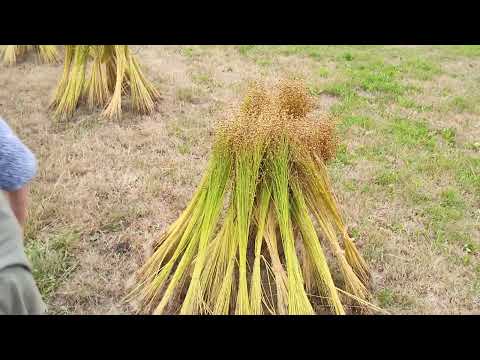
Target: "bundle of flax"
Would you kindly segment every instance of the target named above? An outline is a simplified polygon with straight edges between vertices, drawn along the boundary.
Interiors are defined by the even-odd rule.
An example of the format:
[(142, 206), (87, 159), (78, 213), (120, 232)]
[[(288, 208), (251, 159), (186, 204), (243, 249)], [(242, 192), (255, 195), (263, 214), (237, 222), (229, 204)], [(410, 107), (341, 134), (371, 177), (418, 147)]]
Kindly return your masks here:
[[(65, 57), (63, 74), (57, 87), (54, 98), (50, 106), (56, 118), (68, 118), (72, 116), (81, 101), (85, 101), (91, 109), (97, 107), (104, 108), (103, 115), (112, 118), (120, 118), (122, 110), (122, 95), (129, 94), (131, 97), (133, 110), (141, 114), (149, 114), (154, 110), (156, 101), (160, 98), (159, 93), (151, 83), (145, 78), (135, 57), (130, 51), (127, 45), (66, 45)], [(87, 65), (90, 58), (92, 62), (90, 76), (87, 76)]]
[[(330, 186), (325, 162), (333, 157), (336, 143), (332, 121), (328, 118), (318, 119), (311, 116), (312, 102), (304, 85), (296, 81), (287, 80), (279, 83), (271, 93), (258, 83), (251, 86), (237, 115), (219, 125), (208, 169), (190, 203), (181, 215), (168, 229), (157, 243), (152, 256), (140, 270), (137, 285), (129, 296), (140, 300), (141, 312), (193, 314), (313, 314), (325, 311), (336, 314), (346, 314), (346, 305), (356, 303), (357, 307), (366, 309), (374, 306), (367, 302), (369, 295), (366, 285), (369, 278), (367, 267), (348, 234)], [(338, 285), (334, 283), (324, 249), (325, 245), (329, 247), (342, 275)]]
[(58, 54), (56, 46), (52, 45), (6, 45), (3, 51), (3, 63), (6, 65), (15, 65), (18, 58), (23, 56), (29, 51), (33, 49), (38, 55), (41, 62), (46, 63), (54, 63), (58, 61)]

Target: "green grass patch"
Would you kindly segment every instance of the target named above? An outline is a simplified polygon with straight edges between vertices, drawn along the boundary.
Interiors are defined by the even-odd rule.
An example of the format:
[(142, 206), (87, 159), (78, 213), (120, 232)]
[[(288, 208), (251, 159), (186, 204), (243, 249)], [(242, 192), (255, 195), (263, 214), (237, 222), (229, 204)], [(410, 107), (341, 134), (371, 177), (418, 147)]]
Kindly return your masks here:
[(441, 47), (443, 51), (452, 55), (457, 55), (468, 57), (480, 57), (480, 45), (455, 45), (453, 46), (441, 46)]
[(46, 239), (31, 240), (26, 246), (26, 253), (32, 265), (32, 273), (42, 295), (47, 301), (54, 292), (69, 276), (75, 270), (77, 262), (71, 251), (72, 246), (79, 238), (79, 234), (71, 231), (66, 231), (52, 236)]
[(359, 84), (363, 90), (374, 93), (386, 93), (400, 95), (404, 93), (406, 89), (401, 83), (396, 80), (396, 76), (398, 73), (398, 69), (394, 66), (379, 63), (371, 67), (369, 67), (353, 72), (352, 76)]
[(457, 163), (457, 169), (456, 173), (457, 181), (466, 188), (470, 191), (474, 192), (478, 196), (480, 196), (480, 158), (468, 156), (463, 156)]
[(181, 155), (185, 155), (191, 152), (191, 148), (189, 144), (185, 142), (178, 145), (178, 150)]
[(182, 55), (188, 58), (194, 58), (198, 57), (202, 55), (202, 47), (184, 47), (186, 48), (182, 48), (181, 51)]
[(348, 165), (352, 164), (352, 160), (350, 155), (347, 150), (347, 146), (344, 144), (340, 144), (337, 149), (336, 156), (334, 162), (335, 163), (343, 165)]
[(401, 65), (403, 73), (409, 77), (421, 80), (431, 80), (435, 76), (441, 74), (441, 68), (436, 64), (427, 60), (418, 58), (414, 58), (406, 61)]
[(480, 151), (480, 142), (471, 142), (466, 144), (465, 143), (465, 148), (467, 149), (476, 151)]
[[(421, 154), (417, 154), (415, 158), (409, 158), (407, 162), (407, 171), (411, 176), (414, 174), (427, 178), (430, 180), (445, 178), (451, 179), (451, 183), (457, 183), (457, 186), (461, 187), (463, 191), (480, 196), (480, 178), (479, 174), (480, 164), (480, 159), (455, 153), (451, 151), (446, 153), (438, 152), (430, 152)], [(418, 197), (418, 202), (422, 201), (421, 190), (416, 196), (412, 182), (412, 176), (406, 183), (407, 189), (412, 198)], [(448, 193), (445, 193), (443, 201), (448, 203)]]
[(307, 57), (317, 61), (324, 60), (340, 61), (345, 62), (366, 61), (372, 57), (372, 49), (379, 50), (380, 46), (359, 46), (317, 45), (246, 45), (237, 47), (240, 55), (252, 57), (267, 55), (299, 56), (303, 57)]
[(348, 191), (353, 192), (358, 190), (358, 181), (349, 179), (348, 180), (344, 180), (343, 183), (344, 188)]
[(273, 63), (271, 59), (269, 58), (260, 58), (255, 61), (259, 66), (266, 67), (270, 66)]
[(463, 112), (468, 110), (469, 109), (469, 105), (464, 97), (459, 96), (455, 96), (451, 101), (451, 105), (454, 110), (458, 112)]
[(451, 146), (455, 146), (456, 142), (456, 130), (453, 128), (445, 128), (441, 130), (441, 134), (442, 138), (446, 141), (447, 144)]
[(103, 233), (111, 233), (118, 232), (124, 230), (132, 219), (132, 212), (127, 209), (123, 210), (116, 210), (111, 212), (108, 217), (103, 222), (99, 228), (99, 231)]
[(446, 110), (450, 110), (459, 113), (477, 113), (479, 108), (478, 104), (480, 100), (479, 96), (466, 96), (468, 97), (460, 96), (455, 96), (450, 102), (446, 104)]
[(419, 104), (405, 96), (398, 96), (396, 99), (397, 104), (402, 107), (408, 109), (413, 109), (417, 111), (418, 112), (426, 112), (433, 111), (433, 105), (431, 105)]
[[(342, 99), (341, 103), (335, 105), (333, 110), (338, 114), (352, 113), (356, 109), (366, 104), (367, 102), (375, 107), (384, 107), (393, 102), (397, 102), (401, 106), (409, 108), (414, 108), (418, 111), (431, 111), (433, 106), (419, 105), (405, 96), (413, 91), (421, 92), (421, 89), (416, 89), (414, 86), (402, 84), (401, 79), (403, 75), (401, 67), (376, 60), (371, 60), (366, 61), (352, 61), (339, 70), (343, 75), (347, 77), (347, 80), (334, 82), (325, 87), (324, 92)], [(359, 91), (368, 92), (372, 98), (366, 98), (359, 96)]]
[(365, 184), (360, 188), (360, 192), (363, 194), (368, 194), (373, 192), (373, 189), (371, 185), (369, 184)]
[(428, 127), (426, 121), (419, 121), (402, 118), (394, 118), (392, 122), (389, 125), (387, 130), (399, 144), (407, 146), (421, 146), (432, 150), (435, 145), (435, 140), (432, 133)]
[(397, 171), (393, 170), (385, 169), (380, 172), (375, 178), (374, 182), (378, 185), (383, 186), (387, 186), (392, 185), (398, 182), (399, 180), (399, 175)]
[(362, 107), (365, 103), (364, 99), (358, 95), (353, 83), (349, 82), (336, 82), (328, 85), (324, 88), (322, 92), (328, 95), (340, 97), (340, 102), (332, 105), (331, 110), (332, 113), (339, 116), (349, 116), (354, 115), (354, 112)]
[(387, 307), (393, 305), (395, 300), (394, 292), (390, 289), (388, 288), (384, 288), (377, 293), (377, 298), (381, 307)]
[(317, 75), (321, 77), (322, 78), (327, 78), (329, 75), (329, 71), (328, 69), (324, 67), (319, 67), (317, 71)]
[(346, 61), (352, 61), (354, 57), (353, 57), (352, 53), (348, 52), (347, 52), (343, 54), (342, 54), (341, 58)]
[(277, 47), (270, 47), (270, 50), (273, 50), (275, 52), (279, 52), (280, 54), (289, 56), (292, 55), (300, 55), (307, 56), (314, 59), (319, 60), (324, 58), (331, 57), (335, 53), (332, 49), (328, 47), (314, 46), (279, 46)]
[(441, 192), (439, 201), (426, 207), (425, 214), (433, 223), (432, 225), (438, 228), (442, 228), (445, 224), (460, 220), (464, 216), (465, 202), (456, 189), (448, 188)]
[(382, 163), (387, 163), (386, 156), (391, 155), (391, 147), (385, 144), (381, 143), (382, 144), (368, 145), (362, 146), (356, 149), (353, 155), (353, 159), (365, 159), (370, 161), (374, 161)]
[(349, 128), (353, 126), (356, 126), (366, 130), (371, 129), (374, 127), (374, 123), (373, 123), (372, 119), (366, 116), (348, 116), (342, 119), (342, 126), (345, 128)]
[(313, 85), (308, 86), (308, 88), (310, 95), (314, 96), (318, 96), (324, 93), (324, 89), (320, 86), (315, 84)]
[(418, 154), (416, 158), (409, 159), (409, 164), (411, 169), (423, 175), (426, 175), (430, 177), (435, 177), (440, 174), (445, 176), (445, 173), (449, 173), (457, 169), (456, 161), (453, 154), (437, 152), (436, 153)]
[(403, 181), (404, 186), (403, 193), (410, 202), (414, 205), (420, 205), (433, 200), (432, 194), (425, 187), (423, 179), (417, 175), (412, 175), (404, 177), (406, 178)]
[(255, 45), (242, 45), (238, 47), (238, 50), (241, 55), (246, 56), (250, 54), (256, 47)]
[(330, 84), (326, 86), (323, 92), (329, 95), (341, 97), (342, 99), (346, 99), (355, 97), (358, 95), (357, 94), (353, 87), (353, 84), (348, 82), (336, 82)]
[(441, 205), (444, 207), (449, 207), (453, 208), (462, 209), (465, 207), (465, 203), (462, 197), (457, 190), (452, 188), (444, 189), (441, 193)]
[(444, 223), (460, 220), (463, 216), (463, 212), (459, 209), (441, 206), (440, 204), (434, 204), (429, 206), (425, 209), (424, 214), (427, 218), (431, 220), (433, 226), (439, 227), (440, 226), (444, 226), (443, 222)]
[(192, 81), (196, 84), (201, 86), (212, 87), (216, 85), (214, 80), (211, 74), (204, 72), (196, 72), (198, 73), (193, 73), (191, 76)]

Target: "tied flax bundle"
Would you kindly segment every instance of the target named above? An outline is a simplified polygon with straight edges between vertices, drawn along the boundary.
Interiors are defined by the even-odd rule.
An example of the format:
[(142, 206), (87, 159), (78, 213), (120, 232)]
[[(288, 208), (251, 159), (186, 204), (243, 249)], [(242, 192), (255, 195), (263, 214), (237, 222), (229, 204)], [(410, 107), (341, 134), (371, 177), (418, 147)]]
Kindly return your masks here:
[[(50, 106), (56, 118), (70, 118), (74, 113), (80, 102), (85, 101), (90, 109), (98, 107), (103, 108), (102, 115), (109, 118), (120, 118), (122, 111), (122, 95), (130, 95), (133, 111), (142, 114), (149, 114), (154, 111), (156, 102), (160, 99), (160, 95), (154, 86), (145, 78), (135, 57), (130, 51), (127, 45), (66, 45), (63, 73), (56, 90), (53, 101)], [(87, 66), (90, 59), (92, 62), (90, 74), (87, 77)]]
[(3, 51), (3, 63), (10, 66), (17, 64), (17, 59), (23, 57), (28, 51), (33, 50), (37, 53), (39, 58), (42, 63), (56, 63), (58, 60), (58, 54), (56, 46), (52, 45), (6, 45)]
[[(365, 263), (347, 232), (330, 185), (325, 163), (334, 156), (336, 141), (332, 121), (326, 117), (318, 119), (311, 116), (312, 101), (302, 83), (291, 80), (282, 81), (269, 93), (263, 85), (256, 83), (251, 86), (237, 114), (221, 124), (217, 129), (214, 146), (207, 170), (190, 202), (184, 211), (156, 243), (153, 254), (139, 271), (137, 284), (127, 298), (140, 300), (140, 311), (155, 314), (171, 313), (190, 314), (309, 314), (322, 313), (345, 314), (348, 305), (364, 310), (379, 309), (368, 302), (369, 294), (367, 287), (369, 272)], [(336, 261), (341, 275), (336, 283), (332, 276), (329, 263)], [(328, 248), (333, 257), (327, 256), (323, 248)]]

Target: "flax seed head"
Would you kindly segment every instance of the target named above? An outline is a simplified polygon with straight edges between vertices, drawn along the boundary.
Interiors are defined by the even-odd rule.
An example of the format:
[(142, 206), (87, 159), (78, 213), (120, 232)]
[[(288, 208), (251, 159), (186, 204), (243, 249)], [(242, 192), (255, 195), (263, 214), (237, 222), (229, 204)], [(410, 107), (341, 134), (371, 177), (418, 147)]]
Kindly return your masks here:
[(217, 144), (225, 145), (224, 149), (235, 152), (241, 148), (245, 149), (260, 144), (274, 146), (276, 142), (286, 138), (292, 147), (317, 153), (326, 162), (334, 156), (337, 141), (334, 130), (334, 123), (330, 116), (324, 115), (314, 117), (311, 113), (313, 102), (305, 85), (297, 80), (281, 80), (271, 91), (267, 91), (264, 85), (258, 82), (251, 84), (241, 105), (235, 114), (219, 124), (217, 128)]
[(295, 118), (301, 118), (307, 115), (313, 108), (313, 101), (305, 85), (300, 80), (281, 80), (278, 84), (276, 90), (276, 100), (279, 110)]
[(270, 100), (269, 95), (266, 90), (264, 84), (259, 82), (253, 82), (249, 87), (244, 98), (243, 102), (240, 107), (240, 111), (244, 116), (251, 117), (257, 117), (265, 108), (269, 106)]

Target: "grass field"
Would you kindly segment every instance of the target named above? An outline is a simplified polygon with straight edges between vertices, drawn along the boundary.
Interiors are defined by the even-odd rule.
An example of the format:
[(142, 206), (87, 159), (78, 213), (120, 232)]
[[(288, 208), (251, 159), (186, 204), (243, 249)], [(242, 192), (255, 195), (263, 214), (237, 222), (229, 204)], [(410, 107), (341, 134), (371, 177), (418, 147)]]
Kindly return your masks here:
[(0, 113), (36, 154), (39, 160), (39, 172), (31, 187), (30, 217), (25, 231), (28, 253), (33, 263), (35, 276), (52, 313), (109, 314), (135, 312), (135, 305), (122, 303), (122, 299), (134, 273), (149, 254), (151, 244), (184, 208), (204, 171), (212, 142), (212, 127), (241, 96), (247, 80), (261, 77), (270, 80), (285, 76), (298, 76), (304, 78), (321, 111), (331, 111), (337, 118), (342, 141), (336, 160), (329, 165), (335, 190), (340, 199), (350, 231), (372, 269), (374, 302), (392, 314), (480, 314), (480, 46), (133, 46), (147, 74), (163, 94), (158, 113), (151, 116), (135, 116), (126, 110), (122, 122), (107, 121), (81, 107), (71, 124), (54, 124), (46, 110), (53, 90), (61, 73), (61, 65), (39, 65), (33, 56), (12, 68), (0, 67)]

